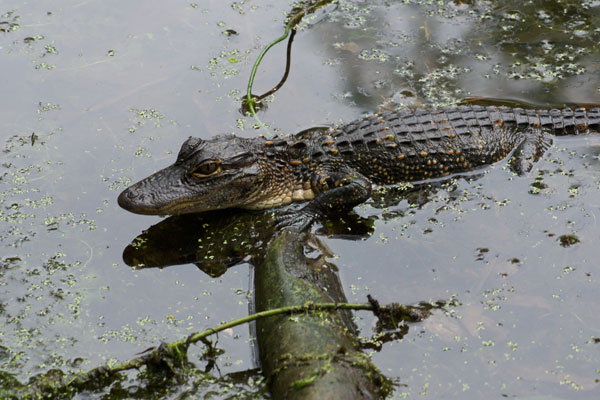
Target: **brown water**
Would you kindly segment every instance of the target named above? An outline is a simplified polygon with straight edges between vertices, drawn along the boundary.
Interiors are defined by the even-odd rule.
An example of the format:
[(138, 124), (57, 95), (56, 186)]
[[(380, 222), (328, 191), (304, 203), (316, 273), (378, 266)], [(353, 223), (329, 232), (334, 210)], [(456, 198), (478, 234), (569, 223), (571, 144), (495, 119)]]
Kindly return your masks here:
[[(168, 268), (132, 269), (122, 261), (123, 249), (139, 234), (162, 218), (131, 215), (116, 206), (116, 196), (127, 184), (171, 163), (187, 136), (209, 137), (223, 131), (254, 137), (254, 120), (238, 112), (251, 67), (261, 47), (282, 34), (284, 13), (292, 8), (289, 2), (266, 1), (208, 2), (114, 1), (56, 1), (46, 4), (9, 0), (0, 4), (0, 143), (0, 370), (23, 382), (50, 369), (89, 369), (112, 359), (123, 361), (163, 340), (172, 341), (230, 319), (246, 315), (251, 297), (250, 266), (242, 262), (213, 279), (191, 263)], [(455, 299), (455, 305), (414, 326), (402, 340), (385, 343), (372, 357), (379, 368), (398, 383), (394, 398), (449, 398), (594, 399), (599, 397), (600, 363), (600, 266), (600, 137), (557, 138), (553, 146), (528, 176), (514, 177), (501, 163), (468, 176), (422, 188), (394, 204), (371, 203), (357, 208), (357, 214), (374, 221), (373, 234), (360, 240), (320, 237), (333, 250), (348, 300), (363, 302), (369, 293), (385, 304)], [(600, 103), (600, 1), (522, 2), (342, 1), (311, 16), (295, 37), (290, 78), (259, 116), (273, 128), (292, 133), (316, 124), (348, 121), (383, 107), (454, 104), (465, 99), (493, 99), (542, 107)], [(224, 350), (210, 372), (213, 379), (195, 379), (193, 389), (175, 385), (155, 398), (212, 395), (217, 398), (262, 396), (248, 328), (243, 326), (219, 335), (218, 347)], [(275, 84), (283, 71), (285, 46), (281, 44), (269, 53), (258, 70), (254, 93), (265, 91)], [(114, 390), (111, 398), (146, 397), (144, 382), (132, 374)], [(362, 336), (370, 337), (375, 320), (362, 312), (357, 317)], [(567, 234), (580, 241), (567, 247), (560, 244)], [(99, 393), (83, 393), (76, 398), (98, 398)], [(201, 370), (207, 363), (189, 355)]]

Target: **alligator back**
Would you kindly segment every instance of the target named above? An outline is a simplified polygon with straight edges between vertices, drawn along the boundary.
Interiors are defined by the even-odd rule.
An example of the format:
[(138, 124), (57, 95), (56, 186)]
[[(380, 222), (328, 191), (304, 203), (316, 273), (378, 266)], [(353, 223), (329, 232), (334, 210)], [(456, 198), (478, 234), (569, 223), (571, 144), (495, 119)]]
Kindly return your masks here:
[(317, 160), (326, 157), (340, 157), (376, 184), (384, 184), (427, 179), (468, 170), (501, 160), (526, 140), (531, 140), (535, 151), (543, 152), (551, 140), (545, 133), (560, 135), (585, 134), (591, 131), (598, 131), (600, 126), (600, 109), (527, 110), (519, 108), (468, 106), (460, 106), (456, 108), (433, 110), (405, 110), (397, 112), (386, 112), (366, 117), (330, 131), (315, 142), (312, 158)]

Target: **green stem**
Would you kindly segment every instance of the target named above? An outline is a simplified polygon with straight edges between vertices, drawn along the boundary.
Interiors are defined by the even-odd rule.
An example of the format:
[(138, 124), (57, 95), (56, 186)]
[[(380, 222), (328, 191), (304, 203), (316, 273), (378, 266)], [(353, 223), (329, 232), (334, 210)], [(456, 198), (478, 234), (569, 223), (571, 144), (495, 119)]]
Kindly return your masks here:
[[(307, 303), (302, 305), (284, 307), (265, 311), (257, 313), (225, 323), (198, 333), (191, 334), (188, 338), (167, 344), (168, 348), (182, 349), (186, 347), (190, 344), (195, 343), (209, 336), (230, 328), (263, 318), (284, 314), (295, 314), (318, 311), (353, 310), (374, 310), (373, 305), (365, 303), (359, 303), (355, 304), (349, 303)], [(139, 368), (144, 365), (146, 360), (151, 353), (108, 368), (112, 374), (118, 372), (130, 369)]]
[[(192, 335), (186, 340), (190, 343), (194, 343), (208, 336), (226, 329), (262, 318), (284, 314), (294, 314), (313, 311), (331, 311), (347, 309), (354, 310), (373, 310), (373, 306), (370, 304), (334, 303), (308, 303), (300, 306), (289, 306), (265, 311), (257, 313), (235, 320), (223, 324)], [(173, 344), (182, 344), (186, 341), (180, 341)]]
[(317, 10), (317, 9), (335, 1), (336, 0), (322, 0), (317, 2), (309, 7), (302, 9), (288, 19), (286, 25), (284, 34), (273, 41), (262, 50), (254, 64), (250, 74), (247, 90), (246, 99), (248, 107), (252, 115), (257, 121), (262, 128), (264, 128), (268, 135), (270, 133), (257, 115), (254, 106), (255, 101), (252, 97), (251, 93), (255, 77), (258, 67), (268, 50), (270, 50), (273, 46), (287, 38), (291, 29), (295, 29), (304, 16)]
[(289, 23), (286, 26), (285, 32), (282, 36), (277, 39), (273, 41), (266, 47), (262, 50), (254, 64), (250, 75), (249, 82), (247, 88), (247, 103), (251, 113), (254, 118), (258, 123), (260, 127), (264, 129), (269, 136), (270, 133), (266, 126), (260, 119), (256, 113), (254, 106), (254, 100), (252, 97), (251, 92), (255, 76), (259, 65), (268, 50), (278, 43), (285, 39), (289, 34), (290, 28), (291, 30)]
[(247, 89), (247, 101), (252, 114), (256, 118), (256, 114), (253, 105), (254, 102), (251, 96), (251, 91), (256, 73), (259, 65), (267, 52), (271, 48), (278, 43), (286, 39), (292, 26), (288, 23), (285, 30), (284, 34), (280, 37), (271, 42), (268, 46), (263, 49), (259, 55), (252, 68)]

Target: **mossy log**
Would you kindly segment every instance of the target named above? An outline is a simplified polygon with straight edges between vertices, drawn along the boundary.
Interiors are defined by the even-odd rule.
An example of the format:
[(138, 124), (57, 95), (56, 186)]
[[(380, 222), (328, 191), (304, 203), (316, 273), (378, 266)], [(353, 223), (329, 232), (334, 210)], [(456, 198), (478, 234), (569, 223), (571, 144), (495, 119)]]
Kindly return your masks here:
[[(274, 399), (368, 399), (385, 397), (391, 388), (390, 382), (381, 374), (366, 355), (360, 351), (355, 329), (347, 311), (331, 312), (312, 312), (300, 315), (270, 317), (257, 321), (256, 328), (260, 359), (264, 374), (270, 381), (270, 389)], [(337, 274), (335, 265), (327, 262), (323, 253), (313, 259), (305, 256), (305, 250), (309, 245), (309, 238), (307, 234), (286, 230), (275, 235), (263, 259), (256, 262), (255, 276), (256, 308), (258, 312), (275, 308), (317, 302), (346, 302)]]

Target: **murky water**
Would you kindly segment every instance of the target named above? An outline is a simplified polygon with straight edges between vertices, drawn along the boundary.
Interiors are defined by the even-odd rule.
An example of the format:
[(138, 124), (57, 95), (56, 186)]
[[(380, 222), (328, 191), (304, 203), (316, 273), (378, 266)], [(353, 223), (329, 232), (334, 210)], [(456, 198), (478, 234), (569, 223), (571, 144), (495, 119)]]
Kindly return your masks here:
[[(192, 263), (166, 268), (133, 269), (122, 261), (123, 250), (133, 239), (162, 218), (132, 215), (118, 208), (115, 197), (127, 184), (171, 163), (187, 136), (209, 137), (226, 131), (253, 137), (255, 121), (238, 112), (250, 71), (261, 47), (282, 34), (284, 16), (291, 3), (268, 1), (207, 2), (113, 1), (56, 1), (43, 5), (9, 0), (0, 4), (0, 143), (0, 363), (2, 372), (22, 381), (50, 369), (89, 369), (112, 359), (125, 360), (163, 340), (172, 341), (249, 312), (250, 265), (241, 263), (212, 278)], [(358, 240), (321, 237), (334, 253), (348, 300), (362, 302), (369, 293), (382, 302), (413, 303), (455, 299), (455, 305), (411, 327), (403, 340), (386, 343), (372, 358), (385, 374), (399, 383), (394, 398), (492, 398), (597, 399), (600, 376), (599, 260), (600, 214), (600, 137), (559, 138), (530, 174), (516, 178), (501, 163), (465, 177), (425, 187), (393, 204), (375, 202), (356, 208), (359, 215), (374, 220), (374, 231)], [(367, 112), (402, 106), (454, 104), (462, 100), (485, 99), (547, 107), (600, 103), (600, 1), (528, 2), (430, 2), (342, 1), (309, 17), (295, 38), (290, 78), (261, 114), (261, 120), (282, 131), (295, 132), (316, 124), (349, 121)], [(162, 398), (174, 398), (179, 393), (214, 393), (214, 398), (255, 393), (258, 378), (247, 326), (220, 334), (218, 347), (225, 350), (209, 373), (224, 380), (204, 381), (192, 390), (176, 387)], [(283, 71), (285, 45), (271, 51), (260, 66), (253, 92), (259, 93), (276, 84)], [(361, 335), (371, 336), (374, 319), (360, 312)], [(145, 398), (132, 373), (128, 396)], [(202, 370), (206, 362), (190, 357)]]

